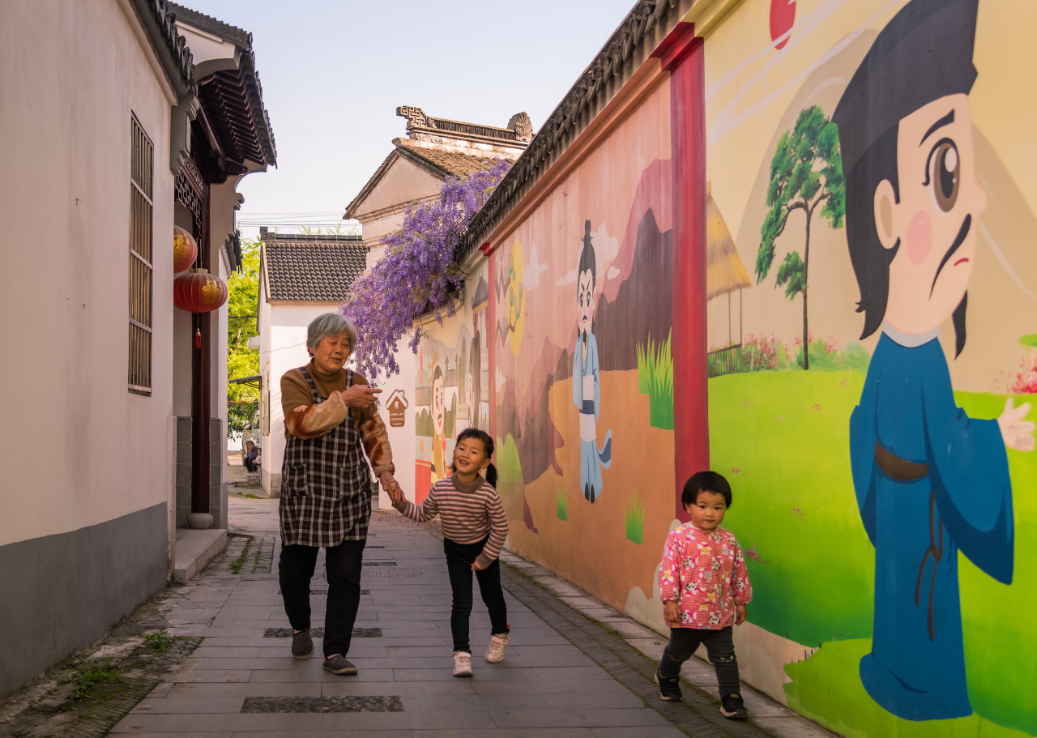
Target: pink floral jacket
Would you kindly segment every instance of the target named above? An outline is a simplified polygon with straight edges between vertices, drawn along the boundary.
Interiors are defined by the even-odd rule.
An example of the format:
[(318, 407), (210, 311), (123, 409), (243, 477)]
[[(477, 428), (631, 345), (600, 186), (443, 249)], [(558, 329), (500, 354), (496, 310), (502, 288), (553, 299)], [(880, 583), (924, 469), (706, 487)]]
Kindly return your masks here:
[(675, 601), (679, 603), (682, 628), (718, 630), (735, 623), (736, 605), (744, 605), (752, 600), (752, 590), (743, 554), (733, 533), (723, 528), (708, 531), (700, 530), (689, 523), (671, 531), (666, 541), (659, 579), (662, 602)]

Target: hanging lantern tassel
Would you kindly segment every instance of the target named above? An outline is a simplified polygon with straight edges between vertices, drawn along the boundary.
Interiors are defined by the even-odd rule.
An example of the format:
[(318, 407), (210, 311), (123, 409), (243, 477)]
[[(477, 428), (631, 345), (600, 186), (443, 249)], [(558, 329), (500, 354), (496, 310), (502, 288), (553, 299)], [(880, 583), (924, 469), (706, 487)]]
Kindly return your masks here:
[(201, 336), (200, 329), (197, 329), (195, 335), (194, 340), (195, 348), (200, 349), (202, 344), (202, 340)]

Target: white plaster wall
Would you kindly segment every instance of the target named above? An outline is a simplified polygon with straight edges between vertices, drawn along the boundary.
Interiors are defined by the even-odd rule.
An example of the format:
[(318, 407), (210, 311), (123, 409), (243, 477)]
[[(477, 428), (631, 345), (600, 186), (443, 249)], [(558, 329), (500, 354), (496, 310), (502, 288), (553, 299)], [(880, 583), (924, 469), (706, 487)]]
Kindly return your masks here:
[[(364, 214), (420, 198), (429, 197), (439, 193), (443, 183), (441, 179), (408, 160), (400, 158), (391, 166), (365, 201), (355, 216), (362, 220)], [(366, 223), (364, 237), (368, 236)]]
[[(82, 3), (42, 3), (31, 0), (4, 1), (0, 38), (0, 67), (5, 71), (0, 96), (0, 216), (5, 224), (4, 266), (0, 273), (0, 342), (7, 360), (0, 362), (2, 417), (18, 421), (0, 424), (0, 545), (70, 531), (116, 518), (166, 501), (167, 416), (172, 413), (172, 271), (173, 175), (168, 168), (171, 93), (152, 67), (149, 49), (140, 42), (127, 10), (113, 0)], [(127, 392), (131, 118), (134, 112), (154, 143), (153, 395), (144, 397)]]

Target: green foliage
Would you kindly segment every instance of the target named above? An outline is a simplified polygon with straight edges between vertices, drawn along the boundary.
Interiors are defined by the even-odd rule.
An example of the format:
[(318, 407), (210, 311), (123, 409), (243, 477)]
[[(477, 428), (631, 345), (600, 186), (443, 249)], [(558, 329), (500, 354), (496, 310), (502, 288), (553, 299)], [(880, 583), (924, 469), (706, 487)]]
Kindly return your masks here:
[(633, 496), (624, 507), (624, 517), (626, 533), (626, 538), (631, 541), (640, 545), (643, 545), (643, 534), (645, 511), (644, 503), (639, 504), (636, 485), (635, 491)]
[(563, 489), (558, 489), (556, 493), (556, 509), (558, 518), (563, 521), (567, 521), (567, 492)]
[(665, 343), (655, 344), (649, 332), (647, 344), (638, 343), (636, 347), (637, 357), (639, 393), (650, 395), (650, 426), (671, 431), (674, 427), (673, 391), (672, 329)]
[[(833, 343), (820, 339), (814, 339), (810, 341), (809, 356), (809, 367), (814, 370), (831, 372), (838, 371), (854, 371), (866, 375), (871, 356), (861, 344), (853, 342), (840, 352)], [(794, 364), (796, 368), (803, 369), (803, 353), (802, 344), (800, 341), (795, 350)]]
[(1031, 347), (1037, 347), (1037, 333), (1022, 336), (1019, 340), (1019, 344), (1024, 346)]
[(496, 441), (497, 457), (496, 465), (498, 470), (499, 478), (498, 488), (513, 484), (522, 485), (523, 481), (521, 464), (518, 453), (517, 444), (509, 432), (503, 442), (498, 437)]
[(417, 436), (430, 437), (434, 436), (434, 427), (430, 412), (426, 409), (422, 409), (420, 413), (416, 413), (416, 418), (415, 423)]
[[(251, 240), (245, 239), (241, 240), (242, 256), (242, 267), (228, 277), (228, 356), (227, 368), (229, 380), (260, 375), (260, 351), (247, 349), (248, 339), (257, 335), (256, 324), (258, 305), (260, 248), (262, 242), (258, 237)], [(249, 402), (255, 404), (243, 405), (228, 405), (228, 437), (238, 435), (243, 431), (258, 406), (259, 392), (256, 386), (228, 384), (227, 400), (231, 402)]]
[(80, 701), (87, 698), (91, 689), (97, 684), (112, 684), (121, 682), (123, 678), (121, 670), (115, 665), (111, 658), (107, 658), (90, 666), (81, 668), (75, 680), (76, 689), (68, 696), (70, 701)]
[(168, 648), (175, 640), (174, 636), (170, 636), (166, 630), (144, 636), (145, 645), (149, 646), (152, 651), (161, 652), (165, 652)]
[(811, 219), (819, 206), (821, 215), (834, 229), (842, 228), (845, 211), (845, 180), (843, 176), (837, 126), (828, 119), (820, 107), (813, 106), (800, 111), (793, 130), (783, 133), (772, 160), (766, 201), (769, 208), (761, 228), (761, 240), (756, 259), (755, 272), (758, 284), (768, 276), (776, 255), (775, 241), (783, 232), (793, 211), (802, 210), (805, 216), (805, 239), (803, 255), (791, 249), (786, 255), (776, 275), (776, 286), (784, 286), (786, 297), (792, 301), (797, 294), (804, 294), (804, 341), (807, 341), (807, 315), (806, 294), (808, 287), (810, 233)]
[(249, 536), (242, 551), (238, 558), (230, 564), (230, 568), (233, 574), (240, 574), (242, 568), (248, 559), (250, 546), (255, 537)]

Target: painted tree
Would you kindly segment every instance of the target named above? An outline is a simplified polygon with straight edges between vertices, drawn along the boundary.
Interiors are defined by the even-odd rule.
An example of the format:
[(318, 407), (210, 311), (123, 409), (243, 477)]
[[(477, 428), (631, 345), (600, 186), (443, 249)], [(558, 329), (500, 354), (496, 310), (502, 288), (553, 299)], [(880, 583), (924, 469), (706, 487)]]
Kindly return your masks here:
[(757, 255), (755, 271), (758, 284), (768, 276), (775, 257), (775, 242), (783, 233), (793, 212), (801, 210), (805, 217), (805, 238), (802, 258), (797, 250), (789, 250), (777, 271), (775, 287), (784, 286), (786, 297), (791, 301), (800, 293), (803, 299), (803, 367), (809, 370), (808, 281), (811, 222), (817, 208), (821, 207), (819, 215), (835, 229), (842, 228), (845, 211), (845, 180), (843, 176), (837, 126), (829, 120), (818, 105), (801, 110), (793, 129), (782, 135), (771, 163), (767, 199), (768, 211), (761, 229), (761, 241)]
[(399, 341), (409, 335), (409, 345), (416, 354), (422, 333), (413, 323), (429, 311), (441, 323), (443, 309), (452, 316), (455, 308), (452, 296), (464, 283), (465, 275), (455, 260), (455, 251), (472, 218), (481, 208), (509, 169), (507, 162), (500, 158), (489, 171), (474, 173), (463, 179), (448, 177), (437, 199), (406, 210), (402, 227), (382, 240), (387, 249), (379, 262), (354, 282), (340, 311), (353, 322), (360, 336), (354, 353), (357, 369), (373, 380), (382, 374), (389, 376), (400, 373), (395, 355)]

